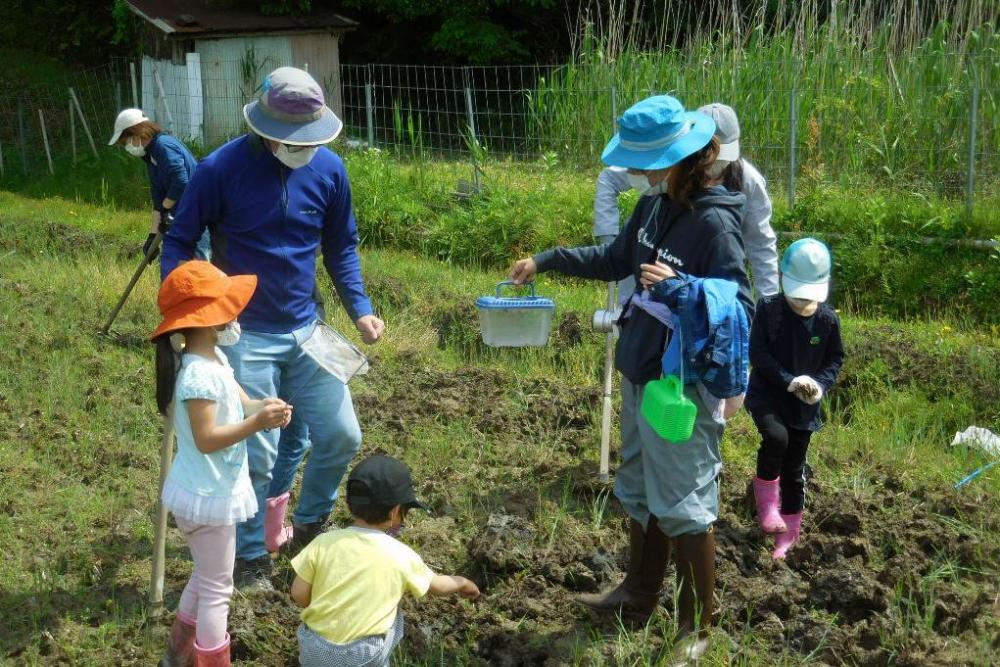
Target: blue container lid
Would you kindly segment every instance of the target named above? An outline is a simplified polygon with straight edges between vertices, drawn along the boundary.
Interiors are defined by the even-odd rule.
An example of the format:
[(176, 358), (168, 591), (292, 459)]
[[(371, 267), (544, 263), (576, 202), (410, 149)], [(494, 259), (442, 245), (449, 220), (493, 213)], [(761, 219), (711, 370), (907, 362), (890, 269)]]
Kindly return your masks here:
[(477, 299), (476, 307), (482, 309), (546, 309), (550, 310), (555, 308), (555, 304), (552, 299), (536, 296), (534, 282), (527, 283), (522, 287), (530, 287), (531, 295), (522, 297), (503, 297), (499, 294), (504, 286), (514, 286), (513, 281), (501, 281), (497, 286), (495, 296), (483, 296)]

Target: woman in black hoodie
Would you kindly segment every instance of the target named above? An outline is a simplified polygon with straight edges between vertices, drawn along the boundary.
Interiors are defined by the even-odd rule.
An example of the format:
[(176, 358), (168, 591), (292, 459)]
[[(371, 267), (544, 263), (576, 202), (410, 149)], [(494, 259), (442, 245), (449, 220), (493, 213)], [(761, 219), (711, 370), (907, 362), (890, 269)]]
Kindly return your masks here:
[(697, 659), (707, 648), (707, 633), (712, 618), (715, 575), (715, 544), (713, 525), (718, 516), (718, 475), (721, 469), (720, 443), (724, 428), (719, 406), (693, 384), (685, 386), (685, 395), (699, 407), (693, 437), (681, 444), (671, 444), (658, 437), (639, 412), (646, 383), (661, 377), (661, 358), (670, 336), (662, 306), (649, 297), (651, 286), (682, 274), (702, 278), (722, 278), (739, 284), (739, 301), (753, 314), (740, 227), (745, 195), (728, 191), (708, 174), (719, 150), (711, 117), (686, 111), (673, 96), (653, 96), (633, 106), (620, 118), (619, 131), (603, 153), (607, 165), (626, 167), (635, 188), (644, 193), (623, 232), (609, 245), (553, 249), (515, 263), (510, 276), (518, 284), (531, 280), (536, 272), (551, 271), (608, 282), (634, 276), (640, 288), (625, 305), (616, 352), (616, 367), (622, 374), (622, 462), (616, 472), (615, 493), (630, 516), (630, 553), (626, 576), (619, 586), (602, 594), (580, 596), (580, 601), (594, 609), (647, 619), (657, 607), (671, 549), (677, 566), (679, 631), (686, 637), (677, 649), (684, 659)]

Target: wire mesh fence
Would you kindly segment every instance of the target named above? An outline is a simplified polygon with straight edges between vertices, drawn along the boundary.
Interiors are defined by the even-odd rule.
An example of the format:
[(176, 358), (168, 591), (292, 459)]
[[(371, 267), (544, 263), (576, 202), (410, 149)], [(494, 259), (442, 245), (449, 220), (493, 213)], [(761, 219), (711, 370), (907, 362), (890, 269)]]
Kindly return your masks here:
[[(736, 108), (742, 125), (742, 152), (793, 196), (801, 179), (840, 183), (874, 180), (900, 187), (960, 197), (997, 182), (1000, 147), (1000, 63), (977, 57), (913, 56), (902, 59), (872, 58), (818, 62), (788, 61), (747, 64), (688, 60), (685, 68), (647, 58), (629, 63), (581, 63), (557, 66), (458, 67), (372, 64), (317, 67), (329, 100), (344, 121), (349, 142), (395, 151), (402, 156), (553, 161), (596, 170), (605, 141), (613, 134), (615, 118), (632, 103), (650, 94), (673, 93), (690, 108), (718, 100)], [(76, 73), (70, 80), (0, 93), (0, 176), (41, 174), (78, 163), (106, 143), (118, 109), (137, 104), (169, 131), (203, 151), (245, 131), (240, 108), (255, 96), (267, 71), (288, 64), (249, 52), (240, 60), (202, 62), (197, 54), (187, 54), (184, 62), (117, 60), (104, 67)]]
[(61, 82), (22, 88), (9, 88), (0, 95), (0, 177), (26, 176), (48, 172), (96, 156), (110, 135), (116, 110), (124, 104), (122, 82), (113, 65), (76, 72), (71, 79)]

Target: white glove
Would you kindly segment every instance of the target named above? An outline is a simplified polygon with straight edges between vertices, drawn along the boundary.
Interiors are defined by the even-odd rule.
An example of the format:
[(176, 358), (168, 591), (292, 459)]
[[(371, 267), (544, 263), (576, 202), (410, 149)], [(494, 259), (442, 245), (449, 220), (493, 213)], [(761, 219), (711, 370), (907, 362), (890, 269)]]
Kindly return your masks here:
[(809, 376), (804, 376), (804, 381), (794, 393), (800, 400), (809, 405), (813, 405), (819, 402), (823, 396), (823, 390), (819, 383)]
[(809, 376), (803, 375), (794, 378), (787, 387), (787, 391), (790, 393), (795, 393), (802, 389), (811, 379)]

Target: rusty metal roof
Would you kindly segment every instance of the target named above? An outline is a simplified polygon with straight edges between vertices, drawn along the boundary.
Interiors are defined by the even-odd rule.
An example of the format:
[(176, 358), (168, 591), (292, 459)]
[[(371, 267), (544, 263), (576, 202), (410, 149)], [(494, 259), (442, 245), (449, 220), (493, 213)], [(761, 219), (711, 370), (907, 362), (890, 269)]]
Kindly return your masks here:
[(352, 29), (359, 23), (333, 11), (319, 10), (296, 16), (271, 16), (239, 7), (231, 8), (220, 7), (197, 0), (126, 0), (132, 11), (169, 36), (199, 36), (224, 33), (316, 31), (328, 29)]

